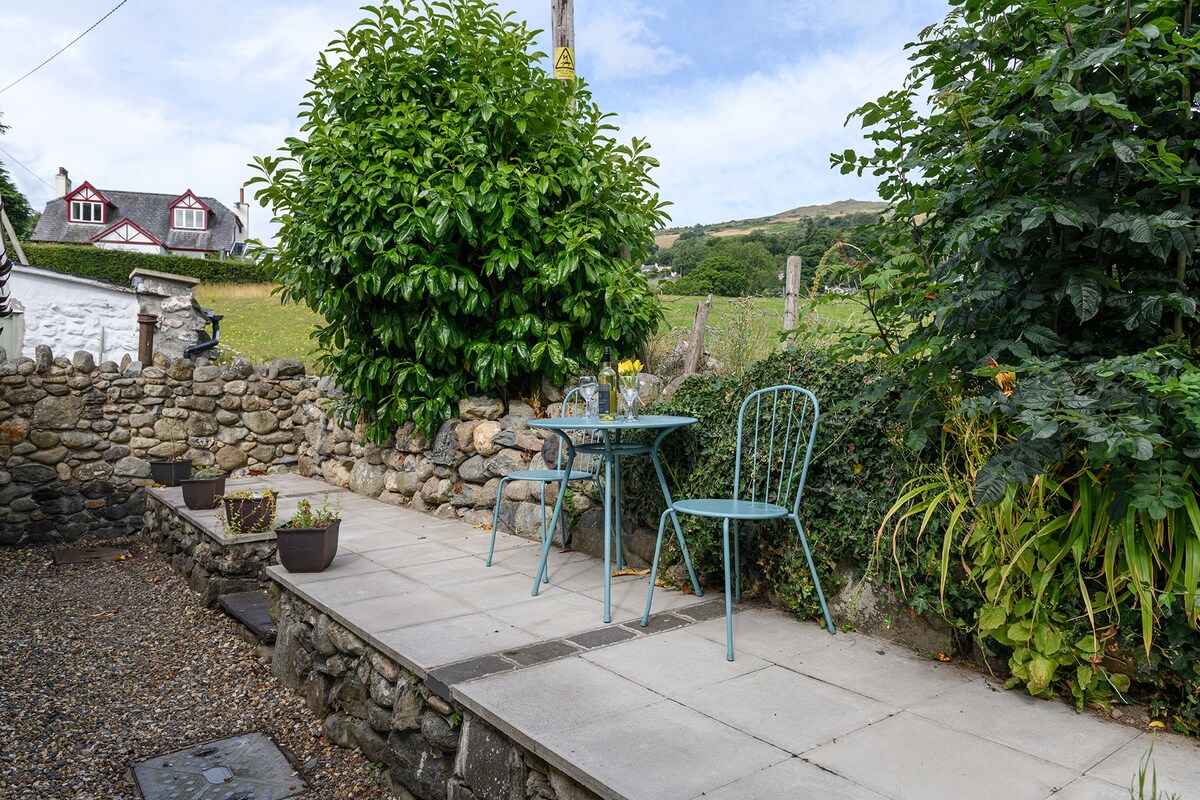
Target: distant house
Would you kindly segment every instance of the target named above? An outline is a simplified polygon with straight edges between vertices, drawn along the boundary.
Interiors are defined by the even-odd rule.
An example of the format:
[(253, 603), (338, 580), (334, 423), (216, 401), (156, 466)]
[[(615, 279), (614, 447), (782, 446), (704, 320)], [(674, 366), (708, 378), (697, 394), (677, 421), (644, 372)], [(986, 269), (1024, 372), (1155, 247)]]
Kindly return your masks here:
[(86, 181), (74, 189), (66, 169), (60, 167), (56, 180), (57, 198), (47, 204), (32, 235), (30, 242), (88, 244), (99, 247), (155, 254), (171, 254), (201, 258), (208, 254), (230, 253), (245, 240), (248, 230), (249, 207), (245, 202), (243, 189), (233, 211), (214, 198), (197, 196), (189, 189), (178, 195), (98, 189)]

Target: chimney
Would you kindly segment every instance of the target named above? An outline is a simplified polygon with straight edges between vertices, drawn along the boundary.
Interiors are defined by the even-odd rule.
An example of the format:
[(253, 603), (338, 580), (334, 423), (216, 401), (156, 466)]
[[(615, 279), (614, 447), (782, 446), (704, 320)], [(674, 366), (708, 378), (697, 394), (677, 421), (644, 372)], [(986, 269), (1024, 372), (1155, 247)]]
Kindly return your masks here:
[(60, 166), (56, 178), (55, 188), (57, 197), (64, 197), (72, 190), (72, 184), (66, 168)]
[(235, 212), (237, 217), (241, 224), (241, 230), (236, 241), (243, 241), (249, 234), (249, 206), (245, 200), (245, 190), (243, 186), (239, 191), (239, 200), (235, 205)]

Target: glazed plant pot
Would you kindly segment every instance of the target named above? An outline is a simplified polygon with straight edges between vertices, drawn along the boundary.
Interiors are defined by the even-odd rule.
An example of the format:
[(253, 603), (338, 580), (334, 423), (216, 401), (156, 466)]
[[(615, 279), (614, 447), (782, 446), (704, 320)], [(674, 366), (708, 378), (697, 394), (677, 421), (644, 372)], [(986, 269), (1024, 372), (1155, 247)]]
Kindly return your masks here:
[(319, 572), (328, 567), (336, 555), (340, 520), (334, 520), (328, 526), (321, 528), (275, 528), (279, 562), (289, 572)]
[(184, 480), (180, 482), (185, 505), (191, 510), (211, 509), (216, 508), (225, 490), (226, 476), (211, 478), (196, 478)]
[(274, 521), (276, 509), (276, 495), (272, 492), (264, 492), (261, 496), (247, 497), (223, 497), (222, 502), (229, 531), (235, 534), (256, 533), (268, 530)]
[(156, 484), (171, 487), (177, 486), (191, 474), (192, 464), (191, 459), (181, 459), (177, 460), (166, 460), (150, 461), (151, 477)]

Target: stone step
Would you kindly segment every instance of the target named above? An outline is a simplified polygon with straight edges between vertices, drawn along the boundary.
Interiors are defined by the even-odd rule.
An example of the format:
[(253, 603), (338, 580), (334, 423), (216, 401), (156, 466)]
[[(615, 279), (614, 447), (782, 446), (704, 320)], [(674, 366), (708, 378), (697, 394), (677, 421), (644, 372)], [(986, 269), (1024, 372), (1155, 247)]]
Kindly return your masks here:
[(273, 644), (276, 638), (277, 628), (269, 613), (269, 599), (266, 592), (253, 591), (221, 595), (218, 599), (219, 607), (243, 625), (264, 644)]

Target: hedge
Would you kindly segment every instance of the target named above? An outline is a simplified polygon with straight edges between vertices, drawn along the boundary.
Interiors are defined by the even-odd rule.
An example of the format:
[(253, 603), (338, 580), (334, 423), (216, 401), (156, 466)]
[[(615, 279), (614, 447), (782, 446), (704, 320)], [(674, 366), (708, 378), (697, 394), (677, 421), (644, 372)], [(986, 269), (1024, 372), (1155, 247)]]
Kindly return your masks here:
[(136, 269), (143, 269), (189, 276), (206, 283), (258, 283), (273, 282), (273, 277), (268, 269), (251, 260), (241, 258), (222, 261), (215, 259), (198, 259), (174, 255), (158, 255), (100, 248), (88, 245), (25, 243), (23, 248), (32, 266), (68, 274), (102, 280), (128, 286), (130, 273)]

